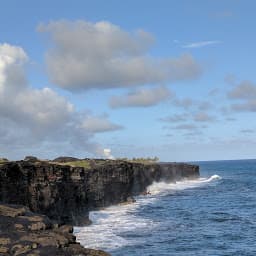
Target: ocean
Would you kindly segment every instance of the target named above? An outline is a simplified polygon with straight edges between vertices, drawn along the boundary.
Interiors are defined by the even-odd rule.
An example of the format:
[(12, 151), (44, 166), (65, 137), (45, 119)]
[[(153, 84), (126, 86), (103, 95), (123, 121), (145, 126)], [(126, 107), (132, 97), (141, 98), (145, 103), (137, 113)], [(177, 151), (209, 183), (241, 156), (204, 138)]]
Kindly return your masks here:
[(151, 195), (136, 197), (136, 203), (118, 206), (112, 206), (103, 210), (89, 213), (93, 224), (86, 227), (76, 227), (74, 232), (79, 242), (86, 247), (102, 249), (114, 256), (162, 256), (171, 255), (184, 256), (227, 255), (243, 256), (256, 255), (256, 160), (237, 160), (233, 161), (220, 161), (196, 162), (200, 167), (200, 179), (191, 181), (185, 179), (175, 184), (155, 183), (149, 187)]

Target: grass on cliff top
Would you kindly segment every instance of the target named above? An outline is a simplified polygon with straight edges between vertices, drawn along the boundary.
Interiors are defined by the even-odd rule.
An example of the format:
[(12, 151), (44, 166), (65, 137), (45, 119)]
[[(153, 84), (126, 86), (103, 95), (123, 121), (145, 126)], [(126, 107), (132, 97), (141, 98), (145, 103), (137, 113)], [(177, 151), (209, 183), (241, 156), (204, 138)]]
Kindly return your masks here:
[(67, 165), (69, 165), (73, 167), (82, 167), (86, 169), (89, 169), (91, 166), (89, 161), (87, 160), (78, 160), (80, 161), (75, 161), (64, 163)]
[(0, 158), (0, 165), (4, 164), (4, 163), (8, 162), (8, 160), (4, 158)]
[(90, 169), (94, 167), (98, 167), (103, 165), (110, 161), (112, 162), (119, 161), (124, 161), (132, 163), (148, 164), (152, 164), (158, 162), (159, 159), (156, 157), (152, 158), (134, 158), (130, 159), (126, 158), (119, 158), (115, 160), (96, 159), (87, 159), (72, 161), (62, 163), (58, 162), (55, 162), (55, 164), (62, 165), (68, 165), (74, 167), (82, 167), (86, 169)]
[(155, 163), (159, 161), (159, 158), (157, 157), (153, 157), (155, 158), (134, 158), (130, 159), (126, 158), (122, 158), (118, 159), (121, 160), (133, 163), (149, 164), (151, 164)]
[(68, 165), (74, 167), (82, 167), (86, 169), (92, 168), (91, 167), (90, 161), (86, 160), (80, 160), (78, 161), (74, 161), (62, 163), (56, 162), (56, 164), (61, 165)]

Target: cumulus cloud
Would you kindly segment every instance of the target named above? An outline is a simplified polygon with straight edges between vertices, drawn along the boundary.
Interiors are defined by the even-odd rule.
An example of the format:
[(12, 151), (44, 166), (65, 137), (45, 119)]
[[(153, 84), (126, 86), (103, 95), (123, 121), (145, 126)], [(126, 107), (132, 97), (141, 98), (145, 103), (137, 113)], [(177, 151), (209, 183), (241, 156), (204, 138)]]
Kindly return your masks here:
[(195, 105), (195, 101), (190, 98), (178, 99), (177, 97), (174, 101), (174, 105), (178, 107), (185, 108), (183, 109), (188, 109), (193, 106)]
[(217, 40), (213, 40), (211, 41), (202, 41), (190, 43), (182, 46), (184, 48), (199, 48), (211, 45), (213, 45), (222, 43), (221, 41)]
[(157, 86), (159, 87), (151, 88), (145, 88), (136, 90), (122, 96), (113, 96), (110, 100), (109, 104), (112, 108), (133, 107), (147, 107), (151, 106), (156, 105), (170, 98), (173, 94), (166, 87), (162, 86)]
[(228, 93), (228, 97), (231, 99), (252, 99), (256, 98), (256, 85), (249, 81), (244, 81), (239, 84), (232, 90)]
[(194, 120), (194, 121), (199, 122), (210, 122), (215, 120), (216, 119), (208, 114), (209, 113), (204, 112), (200, 112), (196, 114), (195, 113)]
[(113, 131), (119, 130), (124, 128), (123, 127), (119, 125), (113, 123), (108, 120), (107, 116), (102, 116), (98, 117), (94, 116), (89, 116), (82, 122), (81, 127), (84, 129), (88, 132), (93, 133), (99, 133)]
[(243, 81), (235, 87), (230, 91), (228, 92), (227, 97), (232, 100), (235, 100), (240, 101), (231, 105), (230, 108), (232, 111), (243, 111), (256, 112), (256, 85), (249, 81)]
[[(103, 149), (96, 143), (90, 141), (92, 130), (90, 133), (82, 127), (82, 123), (89, 115), (82, 115), (77, 112), (72, 104), (64, 98), (49, 88), (37, 89), (30, 87), (27, 81), (24, 70), (28, 57), (22, 48), (6, 44), (0, 44), (0, 135), (0, 144), (6, 145), (0, 149), (0, 154), (8, 153), (15, 157), (20, 157), (25, 151), (31, 154), (37, 149), (43, 152), (43, 148), (49, 150), (54, 148), (61, 153), (68, 148), (74, 148), (97, 154), (103, 154)], [(108, 120), (108, 127), (112, 123)], [(107, 122), (105, 117), (104, 122)]]
[(213, 104), (208, 101), (201, 101), (203, 102), (199, 102), (198, 107), (198, 109), (203, 111), (208, 110), (212, 108), (213, 108)]
[(49, 34), (54, 46), (48, 51), (46, 60), (49, 74), (52, 81), (61, 87), (70, 90), (83, 90), (91, 88), (105, 88), (126, 87), (150, 84), (154, 84), (165, 81), (174, 81), (190, 79), (196, 79), (201, 73), (201, 68), (191, 55), (186, 54), (176, 58), (158, 58), (152, 57), (147, 53), (152, 46), (154, 39), (152, 35), (142, 30), (140, 30), (130, 33), (109, 22), (105, 21), (94, 23), (83, 21), (71, 21), (62, 20), (39, 25), (38, 31)]
[(247, 134), (255, 133), (255, 130), (251, 129), (243, 129), (239, 131), (242, 133)]
[(181, 130), (190, 130), (188, 131), (193, 130), (197, 130), (198, 128), (196, 125), (192, 124), (180, 124), (182, 125), (178, 125), (174, 127), (174, 129)]
[(73, 105), (64, 98), (56, 94), (55, 92), (48, 88), (44, 88), (41, 90), (33, 89), (28, 86), (24, 72), (24, 65), (27, 61), (27, 57), (24, 51), (19, 47), (12, 46), (7, 44), (0, 45), (0, 75), (1, 79), (0, 86), (0, 115), (10, 119), (18, 121), (20, 124), (27, 125), (34, 131), (45, 130), (55, 127), (67, 120), (74, 110)]
[(185, 113), (181, 114), (176, 114), (165, 117), (160, 119), (161, 121), (173, 123), (180, 122), (184, 122), (188, 120), (189, 119), (189, 115)]
[(241, 111), (256, 112), (256, 100), (252, 100), (239, 104), (231, 104), (231, 110), (240, 112)]

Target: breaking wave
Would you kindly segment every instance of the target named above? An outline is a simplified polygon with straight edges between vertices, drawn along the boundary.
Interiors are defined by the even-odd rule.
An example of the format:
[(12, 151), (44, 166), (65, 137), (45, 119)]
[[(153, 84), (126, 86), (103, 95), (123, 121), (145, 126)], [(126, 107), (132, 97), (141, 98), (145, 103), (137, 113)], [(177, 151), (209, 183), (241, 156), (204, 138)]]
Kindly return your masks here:
[(190, 189), (205, 185), (216, 180), (222, 179), (219, 175), (214, 175), (209, 178), (201, 178), (193, 180), (182, 180), (175, 183), (156, 182), (148, 187), (149, 194), (145, 196), (140, 196), (136, 197), (136, 202), (129, 204), (112, 206), (99, 211), (92, 211), (89, 216), (92, 221), (92, 225), (84, 227), (75, 227), (74, 232), (78, 241), (85, 247), (97, 249), (102, 249), (110, 252), (121, 247), (128, 246), (134, 246), (142, 243), (143, 239), (138, 238), (151, 230), (155, 229), (159, 224), (152, 219), (138, 216), (137, 213), (140, 207), (152, 205), (154, 209), (155, 202), (162, 196), (170, 194), (173, 192), (188, 189)]
[(174, 183), (159, 182), (155, 182), (151, 185), (147, 189), (151, 194), (168, 193), (171, 191), (185, 190), (186, 189), (195, 188), (203, 185), (206, 183), (212, 182), (212, 181), (221, 179), (222, 178), (218, 175), (213, 175), (209, 178), (205, 178), (191, 179), (186, 179), (179, 181), (177, 181)]

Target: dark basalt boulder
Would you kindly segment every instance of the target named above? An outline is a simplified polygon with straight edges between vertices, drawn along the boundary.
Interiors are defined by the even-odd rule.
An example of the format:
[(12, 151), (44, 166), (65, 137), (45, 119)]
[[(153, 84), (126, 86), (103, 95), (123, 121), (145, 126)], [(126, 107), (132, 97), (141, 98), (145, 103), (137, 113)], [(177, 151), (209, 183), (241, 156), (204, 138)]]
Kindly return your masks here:
[(27, 207), (16, 205), (8, 205), (0, 204), (0, 255), (11, 256), (11, 255), (46, 256), (109, 256), (109, 254), (102, 251), (83, 248), (76, 240), (75, 236), (72, 234), (73, 230), (72, 226), (65, 225), (59, 226), (58, 224), (54, 223), (46, 216), (30, 212)]

